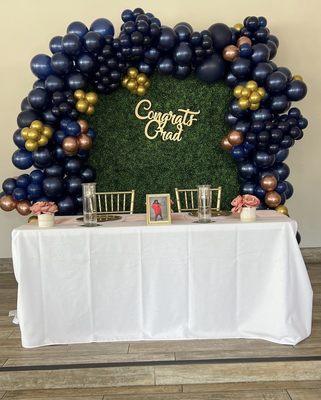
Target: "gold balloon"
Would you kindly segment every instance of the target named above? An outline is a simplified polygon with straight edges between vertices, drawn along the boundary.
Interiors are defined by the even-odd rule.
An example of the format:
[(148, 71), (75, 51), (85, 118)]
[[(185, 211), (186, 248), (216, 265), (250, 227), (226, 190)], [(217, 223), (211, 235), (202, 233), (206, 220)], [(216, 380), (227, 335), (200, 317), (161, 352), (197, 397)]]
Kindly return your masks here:
[(82, 133), (78, 136), (77, 140), (78, 140), (79, 149), (86, 150), (87, 150), (91, 149), (92, 145), (92, 138), (87, 135)]
[(90, 104), (87, 109), (86, 114), (89, 115), (89, 116), (94, 114), (95, 110), (94, 106)]
[(227, 137), (224, 137), (221, 141), (221, 148), (224, 150), (229, 151), (231, 150), (233, 146), (229, 141)]
[(48, 144), (48, 138), (46, 136), (42, 135), (41, 136), (37, 142), (38, 144), (38, 146), (42, 147)]
[(22, 129), (21, 131), (21, 135), (26, 141), (28, 137), (29, 129), (30, 128), (26, 127)]
[(266, 94), (266, 92), (264, 88), (263, 87), (259, 87), (257, 90), (257, 93), (261, 96), (261, 100)]
[(87, 121), (83, 119), (80, 119), (77, 121), (80, 126), (81, 130), (81, 134), (82, 133), (86, 134), (88, 132), (89, 126), (88, 122)]
[(229, 45), (225, 47), (223, 51), (223, 57), (226, 61), (233, 62), (239, 55), (239, 50), (236, 46), (232, 45)]
[(38, 130), (30, 128), (28, 132), (28, 136), (27, 136), (29, 140), (37, 141), (40, 137), (40, 132)]
[(251, 91), (255, 91), (258, 87), (257, 82), (253, 80), (251, 80), (246, 83), (246, 88), (250, 90)]
[(303, 81), (303, 77), (301, 75), (295, 74), (297, 75), (293, 75), (292, 80), (296, 80)]
[(265, 202), (268, 206), (272, 208), (276, 208), (280, 203), (281, 201), (281, 197), (278, 192), (273, 191), (269, 191), (271, 192), (266, 193), (265, 198)]
[(146, 74), (142, 73), (141, 73), (137, 75), (137, 81), (138, 85), (142, 85), (146, 82), (148, 78), (147, 78)]
[(273, 175), (267, 175), (263, 177), (260, 182), (261, 187), (266, 191), (272, 191), (276, 188), (277, 184), (277, 180), (275, 176)]
[(234, 27), (237, 31), (241, 31), (243, 29), (244, 25), (241, 23), (236, 23), (234, 26)]
[(146, 89), (150, 87), (150, 82), (148, 79), (144, 84), (144, 86)]
[(80, 100), (85, 99), (86, 95), (84, 91), (79, 89), (74, 92), (74, 97), (78, 100)]
[(25, 216), (31, 213), (30, 208), (31, 205), (29, 201), (25, 200), (21, 201), (19, 201), (16, 206), (16, 208), (19, 214)]
[(146, 94), (146, 90), (144, 86), (138, 85), (137, 90), (137, 94), (141, 96)]
[(42, 122), (38, 120), (34, 120), (31, 124), (30, 127), (31, 129), (35, 129), (39, 131), (41, 131), (43, 128), (43, 124)]
[(243, 142), (243, 133), (236, 130), (233, 130), (228, 133), (227, 138), (230, 144), (234, 146), (239, 145)]
[(249, 98), (250, 103), (259, 103), (261, 99), (261, 97), (257, 91), (253, 91), (255, 92), (252, 92)]
[(129, 80), (129, 77), (125, 76), (122, 80), (122, 86), (125, 87), (126, 87)]
[(98, 100), (98, 95), (94, 92), (89, 92), (86, 94), (86, 98), (89, 104), (93, 105), (97, 104)]
[(234, 88), (233, 93), (236, 98), (240, 98), (242, 95), (243, 86), (239, 85), (238, 85)]
[(132, 67), (128, 69), (127, 73), (130, 78), (136, 78), (138, 74), (138, 70), (136, 68)]
[(289, 216), (288, 208), (284, 205), (280, 205), (276, 207), (275, 210), (276, 211), (284, 215)]
[(127, 84), (127, 88), (130, 90), (133, 90), (137, 88), (137, 84), (136, 80), (132, 79), (130, 79)]
[(250, 105), (250, 103), (248, 99), (244, 97), (242, 97), (238, 100), (238, 104), (239, 106), (242, 110), (246, 110)]
[(252, 43), (251, 39), (245, 36), (241, 36), (237, 41), (237, 47), (239, 47), (243, 44), (247, 44), (252, 45)]
[(81, 112), (79, 113), (84, 113), (88, 110), (89, 104), (87, 100), (86, 99), (82, 99), (77, 101), (76, 106), (77, 111)]
[(251, 92), (248, 88), (244, 87), (241, 92), (241, 97), (248, 98), (250, 96)]
[(16, 207), (17, 202), (15, 201), (11, 195), (5, 195), (1, 197), (0, 198), (0, 208), (5, 211), (11, 211), (15, 209)]
[(32, 139), (27, 139), (25, 143), (25, 147), (27, 151), (32, 152), (38, 149), (38, 145), (37, 141), (31, 140)]
[(260, 107), (260, 103), (250, 103), (250, 108), (249, 106), (250, 110), (254, 111), (256, 110)]
[(73, 155), (77, 153), (79, 147), (78, 142), (76, 138), (71, 136), (69, 136), (63, 139), (62, 146), (63, 150), (69, 155)]
[(48, 126), (44, 126), (42, 133), (45, 137), (49, 139), (51, 138), (53, 134), (53, 130), (52, 128)]
[(38, 220), (38, 217), (34, 215), (32, 217), (31, 215), (28, 219), (28, 225), (29, 223), (32, 224), (36, 224)]

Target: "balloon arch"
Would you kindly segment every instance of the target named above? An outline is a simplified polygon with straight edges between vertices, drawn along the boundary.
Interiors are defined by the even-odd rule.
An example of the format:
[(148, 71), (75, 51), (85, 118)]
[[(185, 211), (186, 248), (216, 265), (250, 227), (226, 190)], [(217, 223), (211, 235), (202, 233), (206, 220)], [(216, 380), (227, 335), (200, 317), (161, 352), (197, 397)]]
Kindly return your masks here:
[(53, 37), (49, 44), (52, 57), (41, 53), (31, 59), (31, 70), (38, 79), (29, 94), (21, 103), (21, 111), (17, 118), (18, 128), (13, 135), (13, 140), (18, 148), (12, 156), (13, 165), (22, 170), (37, 167), (30, 173), (7, 179), (2, 183), (3, 191), (0, 195), (0, 207), (7, 212), (16, 209), (21, 215), (29, 215), (31, 203), (43, 200), (51, 200), (57, 203), (60, 214), (74, 214), (82, 208), (81, 183), (95, 181), (95, 171), (88, 164), (89, 152), (96, 135), (89, 123), (98, 99), (97, 93), (109, 94), (122, 85), (137, 95), (144, 95), (150, 84), (150, 77), (154, 71), (183, 80), (193, 72), (200, 80), (210, 84), (223, 79), (233, 90), (234, 97), (225, 118), (231, 129), (227, 136), (222, 139), (222, 148), (229, 152), (238, 165), (241, 193), (253, 194), (260, 198), (262, 208), (272, 208), (287, 214), (284, 203), (293, 193), (293, 187), (287, 180), (290, 170), (284, 162), (296, 140), (300, 140), (308, 123), (297, 108), (290, 108), (291, 102), (301, 100), (307, 94), (307, 88), (300, 75), (292, 75), (287, 67), (278, 67), (272, 60), (277, 52), (280, 41), (268, 31), (266, 18), (252, 16), (230, 28), (222, 23), (216, 23), (200, 33), (192, 30), (192, 26), (186, 22), (179, 23), (173, 28), (161, 25), (161, 21), (152, 14), (137, 8), (123, 11), (121, 31), (118, 37), (114, 37), (114, 27), (108, 19), (102, 18), (95, 20), (88, 29), (82, 22), (73, 22), (68, 26), (66, 35)]

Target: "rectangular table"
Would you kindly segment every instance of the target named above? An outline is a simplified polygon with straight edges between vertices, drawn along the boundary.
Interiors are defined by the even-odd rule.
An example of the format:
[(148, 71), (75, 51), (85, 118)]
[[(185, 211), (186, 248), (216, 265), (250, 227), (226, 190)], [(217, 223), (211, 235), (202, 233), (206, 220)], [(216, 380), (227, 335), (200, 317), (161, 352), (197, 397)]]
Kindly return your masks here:
[(39, 228), (32, 224), (15, 229), (12, 234), (14, 270), (18, 285), (18, 300), (17, 309), (24, 348), (55, 344), (115, 341), (178, 339), (259, 338), (279, 343), (294, 345), (311, 334), (312, 291), (308, 275), (296, 239), (296, 222), (275, 212), (258, 212), (257, 222), (244, 224), (234, 217), (220, 217), (210, 224), (193, 223), (193, 218), (185, 214), (174, 215), (172, 226), (146, 226), (144, 215), (125, 216), (121, 221), (105, 223), (95, 228), (80, 227), (74, 218), (57, 218), (58, 224), (53, 228)]

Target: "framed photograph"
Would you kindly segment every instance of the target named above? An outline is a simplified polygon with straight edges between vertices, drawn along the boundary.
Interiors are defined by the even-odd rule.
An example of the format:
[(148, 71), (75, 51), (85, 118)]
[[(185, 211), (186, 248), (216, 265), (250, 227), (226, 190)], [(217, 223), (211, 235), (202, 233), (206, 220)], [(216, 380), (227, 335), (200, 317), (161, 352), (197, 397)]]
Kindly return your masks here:
[(147, 224), (171, 224), (171, 203), (169, 194), (146, 194), (146, 204)]

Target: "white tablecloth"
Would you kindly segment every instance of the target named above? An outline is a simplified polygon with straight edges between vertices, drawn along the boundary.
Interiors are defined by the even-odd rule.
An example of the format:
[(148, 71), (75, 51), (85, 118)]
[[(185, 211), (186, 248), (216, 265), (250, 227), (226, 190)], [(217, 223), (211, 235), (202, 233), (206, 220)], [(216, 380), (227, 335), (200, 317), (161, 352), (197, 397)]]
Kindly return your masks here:
[(295, 238), (296, 222), (275, 212), (260, 212), (256, 223), (243, 223), (232, 217), (218, 218), (213, 224), (198, 224), (186, 215), (174, 216), (173, 225), (157, 226), (147, 226), (142, 215), (127, 216), (117, 222), (109, 222), (95, 228), (78, 227), (74, 219), (58, 219), (59, 224), (48, 229), (30, 225), (23, 226), (13, 231), (13, 256), (15, 276), (18, 282), (18, 315), (24, 348), (53, 344), (111, 341), (228, 338), (260, 338), (283, 344), (295, 344), (309, 336), (311, 329), (312, 301), (312, 291), (305, 265)]

